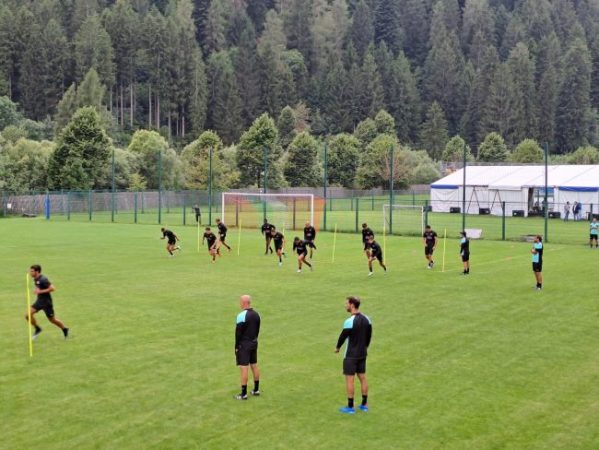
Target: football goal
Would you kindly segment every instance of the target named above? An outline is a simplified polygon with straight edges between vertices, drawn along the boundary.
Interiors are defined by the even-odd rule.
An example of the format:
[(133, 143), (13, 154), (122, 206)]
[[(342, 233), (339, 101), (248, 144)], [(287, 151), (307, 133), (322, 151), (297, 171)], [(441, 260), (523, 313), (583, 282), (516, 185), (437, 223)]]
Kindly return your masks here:
[(394, 234), (413, 235), (417, 234), (421, 236), (424, 232), (425, 222), (425, 216), (424, 207), (421, 205), (383, 204), (383, 225), (387, 231), (392, 220)]
[(303, 228), (306, 221), (310, 221), (317, 229), (319, 224), (315, 223), (315, 196), (311, 194), (294, 194), (222, 192), (222, 220), (228, 226), (248, 228), (260, 228), (265, 218), (279, 229), (294, 229)]

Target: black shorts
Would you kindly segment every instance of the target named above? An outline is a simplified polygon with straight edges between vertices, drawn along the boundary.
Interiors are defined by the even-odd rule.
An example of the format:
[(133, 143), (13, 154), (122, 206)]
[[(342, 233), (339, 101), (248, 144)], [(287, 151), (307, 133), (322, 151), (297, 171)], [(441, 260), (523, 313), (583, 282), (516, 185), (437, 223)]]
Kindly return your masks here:
[(226, 239), (226, 234), (222, 234), (218, 236), (220, 237), (219, 238), (222, 243), (224, 243)]
[(434, 249), (434, 245), (426, 245), (425, 248), (425, 256), (433, 255)]
[(369, 243), (367, 242), (363, 242), (364, 246), (364, 251), (367, 251), (370, 247)]
[(283, 249), (283, 247), (282, 243), (280, 244), (276, 244), (275, 242), (275, 250), (278, 251)]
[(257, 344), (254, 345), (243, 345), (237, 350), (236, 355), (236, 362), (238, 366), (246, 366), (252, 364), (257, 364)]
[(465, 254), (461, 254), (462, 261), (465, 262), (469, 261), (469, 258), (470, 254), (468, 253), (463, 253)]
[(532, 265), (533, 272), (539, 273), (542, 272), (542, 263), (537, 263), (533, 262)]
[(343, 363), (343, 375), (349, 375), (362, 374), (366, 373), (366, 358), (344, 358)]
[(378, 253), (376, 254), (371, 254), (371, 258), (375, 258), (379, 261), (381, 262), (383, 261), (383, 257), (382, 253)]
[(176, 244), (176, 240), (173, 240), (169, 239), (168, 241), (168, 245), (174, 245)]
[(300, 253), (299, 251), (298, 254), (298, 259), (299, 257), (303, 257), (305, 258), (308, 254), (307, 250), (305, 251)]
[(47, 318), (53, 318), (55, 314), (54, 313), (52, 301), (44, 300), (36, 300), (36, 301), (32, 306), (36, 311), (40, 311), (43, 310)]
[(598, 235), (596, 235), (590, 234), (590, 240), (593, 240), (597, 241), (598, 239)]

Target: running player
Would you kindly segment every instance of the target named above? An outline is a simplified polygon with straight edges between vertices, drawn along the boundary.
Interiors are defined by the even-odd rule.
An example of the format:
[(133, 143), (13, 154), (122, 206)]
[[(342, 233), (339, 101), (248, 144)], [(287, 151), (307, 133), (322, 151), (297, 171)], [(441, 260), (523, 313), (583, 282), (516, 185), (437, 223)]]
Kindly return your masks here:
[(387, 268), (383, 261), (383, 252), (381, 246), (374, 240), (374, 236), (369, 236), (368, 239), (369, 255), (368, 262), (369, 272), (368, 276), (372, 276), (373, 274), (372, 261), (378, 260), (380, 265), (384, 270), (386, 274)]
[(532, 268), (535, 276), (536, 282), (536, 290), (538, 291), (542, 290), (542, 286), (543, 280), (542, 276), (543, 254), (543, 250), (544, 250), (541, 236), (537, 235), (534, 239), (533, 249), (531, 249), (532, 257)]
[(235, 334), (235, 352), (237, 365), (240, 367), (241, 389), (241, 393), (233, 397), (237, 400), (248, 400), (247, 387), (249, 368), (251, 368), (254, 381), (254, 388), (250, 393), (254, 396), (260, 396), (259, 383), (260, 374), (257, 362), (258, 338), (261, 320), (260, 316), (251, 306), (251, 297), (243, 294), (240, 298), (240, 307), (243, 311), (237, 315)]
[(163, 235), (161, 238), (162, 239), (168, 238), (166, 249), (170, 256), (174, 256), (173, 250), (180, 250), (180, 246), (176, 245), (177, 241), (181, 241), (180, 240), (177, 235), (173, 232), (163, 227), (161, 231)]
[(347, 414), (354, 414), (354, 388), (355, 376), (357, 375), (360, 381), (362, 400), (359, 410), (366, 412), (369, 410), (368, 403), (368, 385), (366, 375), (366, 366), (367, 350), (370, 344), (372, 335), (372, 325), (370, 319), (361, 313), (359, 309), (361, 301), (358, 297), (351, 296), (346, 298), (345, 310), (353, 315), (345, 321), (335, 349), (335, 353), (339, 353), (341, 347), (343, 346), (346, 339), (348, 341), (343, 362), (343, 373), (345, 377), (348, 402), (348, 406), (340, 408), (340, 412)]
[(217, 238), (215, 234), (211, 231), (210, 227), (206, 227), (203, 235), (202, 244), (206, 241), (207, 243), (209, 253), (212, 257), (212, 262), (215, 263), (216, 258), (218, 249), (217, 248)]
[(599, 223), (598, 223), (596, 218), (593, 218), (592, 222), (590, 224), (590, 239), (589, 244), (591, 249), (593, 246), (593, 239), (595, 242), (595, 248), (599, 248), (598, 247)]
[(293, 250), (297, 250), (298, 260), (298, 268), (297, 272), (300, 273), (302, 272), (302, 264), (306, 264), (312, 272), (313, 269), (312, 264), (305, 260), (308, 253), (307, 247), (311, 245), (307, 241), (302, 240), (298, 237), (294, 237)]
[(426, 225), (423, 235), (424, 240), (423, 241), (425, 248), (425, 256), (428, 262), (427, 269), (432, 269), (434, 265), (434, 262), (432, 258), (438, 242), (437, 233), (433, 231), (430, 225)]
[(219, 219), (221, 218), (217, 218), (216, 221), (218, 229), (220, 244), (225, 246), (228, 250), (230, 253), (231, 249), (231, 247), (224, 241), (226, 240), (227, 228), (224, 223)]
[(460, 254), (463, 264), (464, 269), (463, 271), (463, 275), (468, 275), (470, 268), (469, 258), (470, 254), (469, 245), (469, 240), (465, 231), (460, 232), (462, 237), (460, 241)]
[(368, 227), (367, 223), (363, 223), (362, 226), (362, 242), (364, 247), (364, 251), (367, 258), (369, 258), (369, 238), (370, 236), (374, 237), (374, 232)]
[(284, 254), (284, 246), (285, 242), (284, 235), (280, 232), (276, 230), (276, 227), (272, 226), (272, 239), (274, 243), (276, 253), (279, 259), (278, 266), (282, 266), (283, 262), (282, 257)]
[(305, 241), (310, 243), (311, 244), (310, 249), (310, 259), (312, 259), (313, 255), (313, 249), (317, 249), (314, 243), (316, 236), (316, 232), (315, 228), (311, 225), (309, 221), (308, 220), (305, 224), (304, 231), (304, 239)]
[[(41, 266), (36, 264), (31, 266), (29, 272), (30, 275), (33, 279), (36, 287), (35, 292), (37, 296), (35, 303), (30, 308), (31, 324), (35, 329), (31, 339), (36, 339), (42, 331), (41, 327), (38, 326), (34, 316), (38, 311), (43, 310), (48, 320), (62, 330), (65, 339), (68, 339), (69, 329), (64, 324), (64, 323), (55, 317), (51, 292), (55, 291), (55, 288), (49, 280), (43, 275)], [(29, 321), (29, 316), (27, 313), (24, 318)]]
[(266, 247), (265, 248), (265, 254), (266, 256), (270, 250), (271, 255), (273, 252), (273, 250), (271, 246), (272, 234), (272, 230), (274, 227), (274, 225), (270, 224), (266, 218), (265, 218), (263, 224), (261, 228), (261, 233), (264, 234)]

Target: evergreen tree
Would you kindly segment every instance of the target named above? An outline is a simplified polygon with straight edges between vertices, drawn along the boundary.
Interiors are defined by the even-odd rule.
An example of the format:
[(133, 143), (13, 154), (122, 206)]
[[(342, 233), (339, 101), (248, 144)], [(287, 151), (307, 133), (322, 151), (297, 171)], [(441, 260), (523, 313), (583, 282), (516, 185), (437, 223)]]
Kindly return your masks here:
[(296, 135), (295, 126), (295, 114), (292, 108), (287, 106), (282, 109), (277, 121), (277, 126), (279, 133), (279, 141), (284, 150), (285, 150), (294, 139)]
[(44, 85), (45, 109), (46, 115), (54, 114), (57, 105), (63, 94), (65, 87), (65, 80), (67, 76), (67, 72), (69, 56), (69, 51), (67, 39), (63, 29), (59, 23), (54, 19), (50, 19), (45, 26), (43, 33), (43, 42), (44, 66), (45, 76)]
[(276, 2), (275, 0), (247, 0), (247, 10), (249, 15), (253, 22), (257, 32), (259, 33), (263, 30), (267, 12), (270, 10), (275, 8)]
[(466, 145), (465, 141), (458, 135), (456, 135), (450, 139), (447, 143), (443, 152), (442, 159), (445, 162), (451, 162), (455, 163), (463, 161), (464, 155), (464, 146), (466, 149), (466, 157), (467, 161), (472, 161), (473, 159), (470, 147)]
[(507, 63), (497, 65), (484, 109), (484, 130), (490, 132), (494, 131), (505, 137), (509, 147), (517, 144), (509, 138), (514, 136), (513, 131), (514, 127), (511, 115), (512, 109), (512, 102), (514, 98), (513, 91), (513, 81)]
[(522, 43), (518, 43), (515, 48), (511, 50), (507, 63), (510, 71), (512, 82), (512, 86), (511, 93), (513, 97), (511, 102), (512, 108), (510, 113), (514, 126), (512, 130), (513, 135), (510, 140), (513, 142), (518, 142), (528, 137), (537, 137), (537, 122), (535, 78), (535, 67), (527, 47)]
[(353, 188), (354, 186), (357, 169), (360, 161), (360, 149), (361, 145), (357, 138), (351, 135), (343, 133), (335, 136), (331, 139), (328, 154), (328, 166), (327, 171), (328, 179), (328, 183), (332, 185), (340, 185), (347, 188)]
[(308, 70), (311, 71), (314, 61), (314, 43), (313, 26), (314, 22), (313, 9), (314, 0), (290, 0), (284, 15), (285, 30), (287, 37), (287, 47), (290, 49), (296, 49), (303, 54)]
[(29, 39), (25, 48), (21, 65), (21, 75), (19, 85), (19, 89), (22, 95), (21, 102), (25, 111), (26, 115), (36, 120), (42, 119), (46, 115), (44, 89), (45, 81), (44, 62), (43, 45), (43, 36), (41, 28), (37, 22), (32, 22), (29, 27)]
[(517, 163), (541, 163), (544, 157), (542, 149), (536, 141), (532, 139), (526, 139), (518, 144), (511, 155), (510, 160)]
[(317, 186), (322, 183), (322, 179), (318, 165), (318, 145), (315, 139), (307, 132), (302, 132), (295, 137), (289, 146), (287, 159), (285, 164), (284, 173), (286, 179), (290, 186), (294, 187), (307, 186)]
[(384, 110), (380, 110), (376, 115), (374, 119), (378, 134), (384, 134), (395, 135), (395, 122), (392, 116), (388, 112)]
[(75, 36), (74, 41), (75, 80), (80, 81), (92, 67), (97, 71), (103, 84), (109, 89), (114, 86), (115, 74), (114, 57), (112, 45), (110, 37), (100, 22), (98, 16), (90, 16), (83, 24)]
[(241, 99), (242, 108), (243, 128), (249, 126), (259, 111), (260, 97), (260, 83), (258, 69), (256, 37), (252, 26), (248, 26), (242, 33), (242, 37), (240, 41), (238, 49), (235, 55), (235, 71)]
[(508, 156), (508, 151), (503, 138), (498, 133), (492, 132), (485, 137), (484, 142), (480, 145), (478, 153), (478, 160), (485, 162), (502, 162), (506, 160)]
[(364, 0), (360, 0), (355, 7), (352, 17), (352, 22), (349, 33), (354, 47), (355, 48), (359, 59), (363, 59), (366, 52), (369, 47), (374, 41), (374, 30), (372, 12), (368, 5)]
[(465, 54), (477, 69), (482, 62), (482, 59), (489, 46), (494, 48), (496, 43), (495, 24), (495, 18), (488, 0), (471, 0), (466, 2), (463, 15), (463, 23), (461, 35), (462, 46)]
[(420, 66), (424, 63), (428, 49), (429, 36), (430, 30), (430, 13), (433, 1), (429, 0), (400, 0), (401, 13), (400, 20), (405, 36), (403, 47), (405, 54), (410, 61), (414, 61), (416, 65)]
[(375, 139), (378, 134), (377, 128), (376, 124), (374, 120), (370, 118), (366, 118), (356, 126), (354, 133), (354, 137), (359, 141), (361, 149), (365, 150), (368, 145)]
[(441, 156), (448, 140), (448, 125), (442, 108), (437, 102), (433, 102), (430, 107), (426, 115), (426, 119), (422, 127), (420, 138), (421, 146), (425, 148), (429, 155), (434, 160), (438, 160)]
[[(391, 136), (386, 134), (381, 134), (376, 137), (367, 147), (361, 158), (360, 165), (357, 171), (357, 183), (362, 189), (383, 188), (388, 188), (390, 179), (390, 168), (393, 163), (397, 168), (397, 161), (399, 157), (398, 145), (395, 136)], [(395, 150), (395, 159), (391, 162), (391, 151), (393, 147)], [(396, 170), (394, 179), (399, 179), (399, 174)]]
[(374, 14), (375, 41), (377, 44), (384, 42), (391, 51), (396, 54), (402, 49), (403, 41), (403, 33), (400, 20), (401, 12), (401, 5), (399, 0), (376, 0)]
[(556, 117), (561, 75), (561, 49), (557, 34), (553, 33), (542, 40), (542, 48), (539, 52), (539, 61), (537, 65), (537, 69), (539, 81), (537, 92), (537, 105), (539, 133), (538, 132), (540, 142), (554, 142), (556, 133)]
[(12, 100), (16, 73), (17, 58), (14, 40), (15, 33), (15, 19), (12, 11), (7, 5), (0, 5), (0, 95), (6, 95)]
[(357, 102), (358, 100), (358, 110), (360, 115), (360, 119), (373, 115), (385, 106), (384, 101), (384, 93), (380, 77), (374, 56), (371, 50), (366, 53), (362, 67)]

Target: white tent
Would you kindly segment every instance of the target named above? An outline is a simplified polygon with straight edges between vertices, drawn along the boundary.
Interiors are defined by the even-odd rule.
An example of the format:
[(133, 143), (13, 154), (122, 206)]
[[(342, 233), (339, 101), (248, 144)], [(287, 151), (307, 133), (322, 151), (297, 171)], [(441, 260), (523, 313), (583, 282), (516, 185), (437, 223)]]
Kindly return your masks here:
[[(502, 202), (506, 204), (506, 215), (511, 215), (515, 211), (528, 215), (539, 211), (543, 202), (545, 182), (545, 166), (468, 166), (466, 170), (465, 190), (466, 194), (466, 213), (477, 214), (488, 209), (491, 214), (502, 215)], [(584, 212), (592, 211), (599, 212), (599, 165), (550, 165), (548, 169), (548, 197), (549, 211), (561, 212), (565, 203), (581, 202)], [(431, 204), (433, 211), (448, 212), (453, 208), (462, 209), (464, 173), (463, 168), (431, 184)]]

